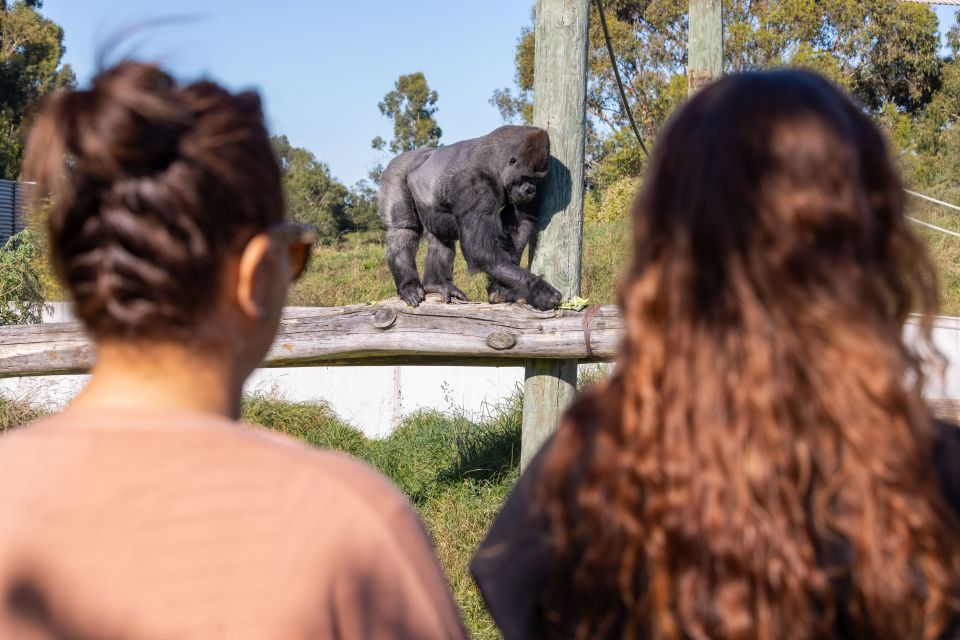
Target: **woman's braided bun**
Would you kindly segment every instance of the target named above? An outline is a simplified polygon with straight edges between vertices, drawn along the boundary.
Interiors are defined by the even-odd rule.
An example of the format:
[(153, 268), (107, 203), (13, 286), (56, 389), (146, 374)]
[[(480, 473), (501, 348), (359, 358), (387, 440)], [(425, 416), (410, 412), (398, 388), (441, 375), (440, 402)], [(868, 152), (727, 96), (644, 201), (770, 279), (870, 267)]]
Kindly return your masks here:
[(279, 169), (264, 123), (259, 97), (254, 93), (231, 94), (215, 83), (205, 81), (183, 86), (152, 64), (124, 62), (98, 75), (89, 91), (59, 91), (45, 102), (30, 135), (24, 174), (52, 199), (49, 226), (53, 256), (58, 272), (74, 297), (78, 315), (98, 337), (185, 337), (205, 311), (212, 307), (227, 251), (245, 238), (281, 220), (283, 208)]

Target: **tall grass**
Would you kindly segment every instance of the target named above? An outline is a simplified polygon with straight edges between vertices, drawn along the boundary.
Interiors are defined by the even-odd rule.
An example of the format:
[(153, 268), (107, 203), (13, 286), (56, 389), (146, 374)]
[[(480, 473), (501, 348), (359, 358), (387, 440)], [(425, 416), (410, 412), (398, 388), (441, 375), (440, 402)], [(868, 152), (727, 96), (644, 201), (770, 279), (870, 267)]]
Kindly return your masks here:
[[(912, 228), (924, 241), (938, 272), (941, 310), (942, 315), (960, 316), (960, 238), (918, 225), (912, 223)], [(960, 212), (918, 199), (911, 196), (909, 202), (909, 215), (932, 224), (960, 233)], [(960, 190), (928, 188), (922, 190), (925, 194), (953, 203), (960, 202)]]

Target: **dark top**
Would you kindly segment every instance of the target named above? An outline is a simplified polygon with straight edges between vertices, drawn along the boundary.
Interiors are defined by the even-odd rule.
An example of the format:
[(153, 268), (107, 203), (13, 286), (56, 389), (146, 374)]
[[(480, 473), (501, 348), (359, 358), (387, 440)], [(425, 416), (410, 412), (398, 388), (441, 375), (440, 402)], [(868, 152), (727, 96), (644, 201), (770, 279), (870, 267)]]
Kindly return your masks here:
[[(540, 604), (541, 596), (550, 578), (553, 558), (548, 543), (548, 522), (533, 507), (541, 466), (552, 443), (551, 438), (531, 463), (517, 484), (471, 561), (471, 572), (491, 614), (506, 640), (520, 639), (529, 640), (545, 637), (541, 617)], [(932, 458), (947, 502), (960, 516), (960, 428), (935, 421), (935, 443)], [(955, 638), (956, 624), (944, 637)]]

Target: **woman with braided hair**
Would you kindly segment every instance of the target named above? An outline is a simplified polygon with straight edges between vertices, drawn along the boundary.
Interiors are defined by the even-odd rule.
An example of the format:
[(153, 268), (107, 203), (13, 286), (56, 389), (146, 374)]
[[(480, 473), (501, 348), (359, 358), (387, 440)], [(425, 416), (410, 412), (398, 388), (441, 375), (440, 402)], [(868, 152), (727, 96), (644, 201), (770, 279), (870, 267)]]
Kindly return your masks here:
[(256, 93), (232, 94), (211, 81), (182, 85), (153, 65), (126, 61), (97, 75), (90, 90), (57, 92), (41, 108), (29, 140), (24, 172), (52, 202), (48, 228), (56, 268), (97, 348), (90, 384), (63, 412), (0, 437), (0, 638), (178, 639), (389, 638), (459, 638), (465, 634), (427, 536), (412, 508), (384, 478), (342, 455), (313, 450), (290, 439), (238, 422), (243, 381), (264, 357), (275, 336), (289, 283), (303, 271), (310, 253), (312, 231), (284, 222), (280, 176)]
[[(812, 73), (783, 71), (730, 76), (696, 94), (661, 135), (632, 212), (635, 254), (619, 293), (627, 332), (613, 377), (579, 397), (556, 434), (526, 471), (472, 562), (473, 573), (504, 637), (761, 640), (868, 639), (877, 640), (960, 638), (960, 431), (931, 420), (921, 396), (936, 294), (935, 272), (904, 217), (904, 192), (879, 130), (862, 110), (830, 83)], [(918, 349), (902, 340), (903, 325), (910, 311), (925, 313), (925, 344)]]

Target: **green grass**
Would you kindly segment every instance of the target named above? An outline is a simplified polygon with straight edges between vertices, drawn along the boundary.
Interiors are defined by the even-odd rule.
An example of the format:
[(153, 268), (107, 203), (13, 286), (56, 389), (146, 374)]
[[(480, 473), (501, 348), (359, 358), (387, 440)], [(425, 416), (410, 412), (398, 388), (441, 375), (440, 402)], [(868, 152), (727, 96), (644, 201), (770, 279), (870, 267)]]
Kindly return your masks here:
[[(342, 306), (383, 300), (395, 295), (393, 281), (386, 264), (384, 234), (381, 230), (346, 234), (337, 244), (316, 247), (309, 269), (289, 294), (289, 304), (297, 306)], [(630, 231), (628, 222), (608, 221), (585, 222), (583, 230), (583, 254), (582, 295), (595, 304), (611, 304), (616, 302), (616, 290), (618, 281), (630, 258)], [(925, 241), (940, 274), (941, 314), (960, 316), (960, 239), (916, 226), (915, 230)], [(910, 214), (938, 225), (960, 231), (960, 213), (911, 199)], [(455, 266), (455, 281), (473, 301), (484, 301), (486, 297), (484, 276), (469, 274), (464, 261), (458, 250)], [(63, 294), (48, 271), (43, 272), (44, 289), (48, 300), (63, 300)], [(923, 191), (951, 202), (960, 202), (960, 193), (932, 187)], [(418, 259), (421, 270), (426, 250), (425, 241), (420, 248)]]
[[(960, 239), (919, 225), (911, 224), (911, 228), (923, 239), (938, 271), (941, 315), (960, 316)], [(944, 228), (960, 233), (960, 213), (937, 205), (920, 200), (911, 196), (909, 202), (909, 215)], [(928, 195), (953, 203), (960, 203), (960, 191), (929, 188), (919, 190)]]
[[(350, 234), (339, 244), (317, 248), (309, 271), (291, 292), (290, 304), (309, 306), (336, 306), (381, 300), (395, 295), (392, 279), (386, 264), (382, 232), (367, 232), (360, 234)], [(628, 224), (623, 222), (587, 222), (583, 230), (583, 258), (582, 295), (595, 304), (615, 304), (618, 281), (630, 258), (630, 233)], [(941, 314), (960, 317), (960, 239), (916, 225), (911, 226), (925, 242), (940, 275)], [(912, 216), (960, 232), (960, 213), (911, 198), (909, 212)], [(455, 281), (473, 301), (485, 300), (485, 279), (481, 276), (469, 276), (463, 258), (458, 254), (455, 267)], [(960, 202), (960, 194), (930, 187), (926, 192), (951, 202)], [(425, 242), (419, 253), (421, 267), (425, 249)]]
[(38, 418), (42, 416), (45, 412), (27, 399), (8, 398), (0, 395), (0, 433), (14, 427)]

